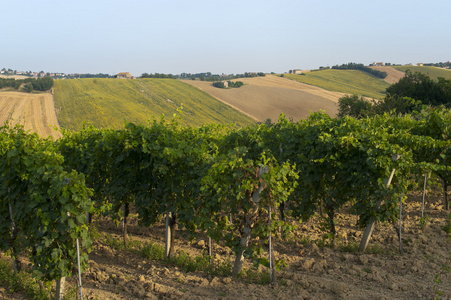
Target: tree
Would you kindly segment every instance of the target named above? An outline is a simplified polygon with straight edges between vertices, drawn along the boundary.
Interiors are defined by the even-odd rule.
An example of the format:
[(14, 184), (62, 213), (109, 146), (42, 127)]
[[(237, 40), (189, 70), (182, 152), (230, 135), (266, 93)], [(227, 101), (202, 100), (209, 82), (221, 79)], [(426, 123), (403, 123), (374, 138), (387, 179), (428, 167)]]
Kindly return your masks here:
[(221, 88), (225, 88), (224, 82), (220, 81), (216, 81), (218, 82), (214, 82), (213, 85), (214, 87)]
[(29, 93), (33, 91), (33, 87), (32, 83), (28, 83), (24, 85), (23, 89), (24, 91)]
[(338, 117), (341, 118), (345, 116), (351, 116), (357, 118), (367, 117), (369, 111), (371, 110), (372, 106), (371, 102), (365, 99), (364, 97), (356, 95), (346, 95), (338, 100)]
[(409, 97), (420, 101), (424, 104), (435, 106), (441, 105), (445, 105), (449, 106), (451, 103), (451, 80), (448, 80), (441, 78), (437, 81), (435, 81), (425, 74), (418, 72), (413, 73), (409, 70), (406, 71), (406, 76), (402, 78), (396, 83), (386, 89), (387, 94), (394, 96), (395, 95), (403, 97)]

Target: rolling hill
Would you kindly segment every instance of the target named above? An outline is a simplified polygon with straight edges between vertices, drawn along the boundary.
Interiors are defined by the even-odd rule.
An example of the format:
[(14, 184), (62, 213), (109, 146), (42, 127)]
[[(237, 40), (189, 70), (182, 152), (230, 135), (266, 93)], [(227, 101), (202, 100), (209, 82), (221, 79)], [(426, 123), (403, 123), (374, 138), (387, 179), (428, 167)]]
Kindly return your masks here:
[(339, 92), (347, 94), (358, 94), (367, 97), (380, 99), (384, 97), (386, 89), (390, 84), (381, 79), (359, 70), (348, 70), (326, 69), (325, 70), (311, 71), (300, 75), (288, 74), (284, 74), (284, 77), (297, 81), (326, 89), (326, 90)]
[(308, 117), (311, 112), (323, 110), (331, 116), (335, 116), (337, 112), (337, 100), (345, 94), (325, 90), (320, 88), (272, 75), (268, 75), (264, 77), (244, 78), (233, 80), (234, 81), (242, 81), (245, 85), (239, 88), (224, 89), (213, 87), (211, 82), (195, 80), (183, 80), (187, 83), (199, 88), (227, 104), (243, 112), (252, 116), (261, 122), (265, 121), (269, 117), (274, 123), (282, 113), (296, 121)]
[(411, 66), (405, 65), (407, 66), (394, 66), (392, 67), (400, 71), (405, 72), (409, 69), (412, 73), (417, 72), (418, 72), (426, 74), (433, 79), (437, 79), (438, 77), (442, 77), (449, 80), (451, 79), (451, 70), (430, 66)]
[(236, 123), (241, 126), (253, 124), (255, 120), (222, 103), (206, 93), (178, 80), (168, 79), (138, 79), (130, 80), (108, 79), (79, 79), (75, 80), (56, 80), (54, 90), (55, 106), (60, 124), (62, 128), (73, 130), (80, 130), (84, 122), (92, 123), (95, 127), (121, 129), (126, 121), (139, 124), (143, 124), (154, 117), (158, 120), (163, 113), (168, 119), (174, 114), (179, 114), (178, 110), (182, 108), (180, 124), (198, 126), (208, 123)]

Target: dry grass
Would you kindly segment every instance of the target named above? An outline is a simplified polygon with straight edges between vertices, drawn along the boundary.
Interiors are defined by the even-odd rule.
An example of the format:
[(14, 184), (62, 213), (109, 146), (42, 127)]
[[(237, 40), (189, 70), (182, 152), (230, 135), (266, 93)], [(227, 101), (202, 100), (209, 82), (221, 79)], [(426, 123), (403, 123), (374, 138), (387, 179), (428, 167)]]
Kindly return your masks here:
[(394, 68), (389, 66), (371, 66), (370, 68), (387, 73), (387, 77), (383, 80), (386, 82), (390, 84), (392, 84), (396, 83), (402, 78), (405, 76), (405, 73)]
[(32, 94), (17, 92), (0, 92), (0, 124), (3, 125), (7, 120), (13, 125), (18, 123), (24, 126), (24, 130), (29, 130), (38, 134), (43, 137), (47, 137), (50, 136), (55, 139), (61, 137), (61, 133), (54, 129), (55, 126), (59, 128), (59, 124), (55, 113), (53, 96), (49, 93)]
[(211, 82), (186, 80), (185, 82), (197, 87), (201, 89), (225, 103), (249, 115), (261, 122), (269, 118), (275, 122), (282, 112), (288, 117), (296, 121), (307, 117), (312, 112), (323, 110), (331, 116), (335, 116), (337, 112), (337, 100), (345, 94), (325, 90), (317, 87), (289, 80), (279, 77), (271, 75), (264, 77), (238, 79), (233, 81), (242, 81), (246, 85), (237, 89), (221, 89), (213, 87)]

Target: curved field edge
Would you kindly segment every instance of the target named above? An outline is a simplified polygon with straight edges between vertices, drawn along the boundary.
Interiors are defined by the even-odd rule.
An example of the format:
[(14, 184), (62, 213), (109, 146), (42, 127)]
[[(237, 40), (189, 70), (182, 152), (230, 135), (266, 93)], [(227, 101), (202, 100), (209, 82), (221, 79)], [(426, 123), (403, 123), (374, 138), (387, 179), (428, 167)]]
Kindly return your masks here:
[(451, 70), (446, 69), (437, 67), (429, 66), (394, 66), (392, 67), (400, 71), (405, 72), (409, 70), (413, 73), (418, 72), (423, 73), (427, 75), (433, 79), (437, 80), (438, 77), (442, 77), (449, 80), (451, 79)]
[(154, 118), (159, 119), (163, 113), (167, 118), (171, 118), (174, 114), (181, 115), (180, 124), (185, 125), (197, 126), (210, 123), (235, 123), (240, 126), (248, 126), (256, 121), (247, 116), (222, 103), (206, 93), (180, 81), (171, 79), (138, 79), (130, 80), (108, 79), (78, 79), (76, 80), (56, 80), (54, 92), (55, 106), (60, 126), (65, 129), (74, 130), (80, 130), (85, 122), (90, 123), (97, 127), (118, 129), (123, 127), (126, 121), (139, 124), (143, 124)]
[(386, 88), (391, 85), (381, 79), (358, 70), (342, 70), (328, 69), (326, 70), (314, 71), (302, 74), (303, 75), (288, 74), (284, 74), (284, 77), (289, 79), (319, 87), (327, 90), (349, 94), (355, 94), (367, 97), (379, 99), (384, 97)]

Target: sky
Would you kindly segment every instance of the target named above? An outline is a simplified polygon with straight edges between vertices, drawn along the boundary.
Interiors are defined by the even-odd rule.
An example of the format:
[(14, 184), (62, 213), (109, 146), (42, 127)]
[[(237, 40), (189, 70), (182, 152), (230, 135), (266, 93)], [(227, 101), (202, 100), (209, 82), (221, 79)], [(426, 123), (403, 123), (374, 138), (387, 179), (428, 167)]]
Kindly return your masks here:
[(170, 74), (210, 72), (214, 74), (237, 74), (247, 72), (286, 72), (291, 69), (307, 70), (353, 62), (367, 65), (373, 62), (386, 62), (398, 64), (440, 62), (451, 61), (451, 23), (449, 19), (451, 0), (400, 0), (365, 1), (361, 0), (274, 0), (230, 0), (226, 1), (208, 0), (78, 0), (74, 1), (54, 0), (16, 0), (12, 1), (0, 0), (1, 13), (0, 34), (0, 68), (10, 68), (19, 71), (36, 71), (74, 73), (106, 73), (131, 72), (135, 77), (145, 73), (163, 73)]

